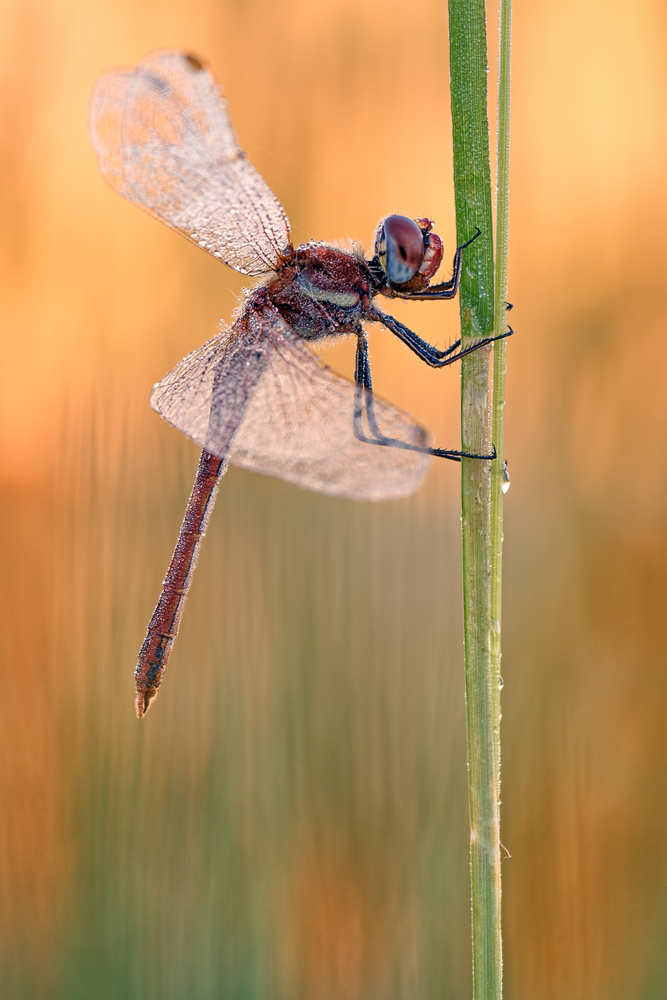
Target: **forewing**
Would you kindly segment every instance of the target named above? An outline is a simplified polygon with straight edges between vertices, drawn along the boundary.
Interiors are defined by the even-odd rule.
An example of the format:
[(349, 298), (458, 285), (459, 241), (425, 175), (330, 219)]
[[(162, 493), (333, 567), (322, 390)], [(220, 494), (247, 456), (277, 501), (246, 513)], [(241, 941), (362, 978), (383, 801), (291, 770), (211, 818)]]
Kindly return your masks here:
[[(353, 434), (355, 384), (331, 371), (269, 306), (261, 312), (250, 310), (231, 330), (227, 330), (187, 357), (153, 389), (150, 403), (163, 417), (209, 452), (249, 470), (275, 476), (317, 492), (360, 500), (386, 500), (410, 495), (421, 485), (431, 458), (422, 452), (362, 443)], [(375, 396), (376, 419), (384, 435), (421, 447), (428, 445), (427, 433), (407, 414)]]
[(112, 188), (233, 268), (247, 275), (259, 275), (274, 269), (281, 255), (290, 245), (289, 226), (282, 207), (239, 146), (222, 92), (209, 69), (192, 55), (177, 50), (155, 52), (134, 69), (107, 72), (98, 79), (90, 99), (89, 128), (101, 173)]

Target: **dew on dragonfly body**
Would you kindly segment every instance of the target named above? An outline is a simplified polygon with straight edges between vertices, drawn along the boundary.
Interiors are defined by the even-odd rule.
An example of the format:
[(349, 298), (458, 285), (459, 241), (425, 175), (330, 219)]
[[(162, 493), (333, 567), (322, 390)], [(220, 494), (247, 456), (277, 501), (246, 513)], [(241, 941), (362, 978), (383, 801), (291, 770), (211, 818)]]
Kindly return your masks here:
[[(461, 255), (482, 234), (480, 229), (456, 250), (452, 279), (427, 287), (442, 262), (442, 242), (429, 219), (390, 215), (380, 225), (372, 258), (313, 239), (295, 250), (282, 206), (240, 150), (221, 89), (201, 59), (182, 50), (161, 50), (130, 71), (110, 71), (97, 81), (91, 100), (90, 129), (100, 169), (112, 188), (242, 275), (272, 275), (265, 285), (244, 292), (234, 326), (190, 355), (154, 387), (150, 405), (172, 425), (203, 447), (199, 468), (163, 590), (149, 624), (135, 674), (139, 718), (156, 695), (168, 661), (217, 485), (229, 462), (326, 494), (357, 500), (391, 500), (414, 493), (427, 471), (429, 456), (461, 460), (458, 450), (428, 448), (425, 430), (405, 412), (373, 397), (367, 343), (361, 332), (361, 320), (384, 323), (413, 352), (433, 367), (446, 367), (494, 338), (486, 336), (491, 296), (473, 252)], [(441, 352), (406, 327), (371, 307), (374, 296), (449, 299), (457, 293), (462, 266), (480, 292), (479, 316), (466, 307), (466, 347)], [(332, 331), (358, 339), (354, 381), (332, 373), (308, 343)], [(477, 386), (472, 390), (472, 404), (481, 418), (486, 413), (487, 391)], [(492, 460), (491, 454), (468, 454), (468, 459)], [(476, 504), (486, 504), (488, 498), (477, 490)], [(479, 528), (480, 543), (485, 544), (486, 530)]]

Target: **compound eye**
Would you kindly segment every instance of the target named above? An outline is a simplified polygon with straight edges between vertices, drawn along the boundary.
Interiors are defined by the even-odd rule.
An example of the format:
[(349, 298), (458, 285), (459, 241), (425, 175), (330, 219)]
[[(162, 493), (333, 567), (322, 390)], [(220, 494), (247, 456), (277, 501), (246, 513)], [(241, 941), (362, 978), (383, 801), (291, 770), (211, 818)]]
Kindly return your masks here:
[(403, 284), (409, 281), (419, 270), (425, 251), (424, 236), (417, 223), (410, 218), (398, 215), (393, 215), (384, 220), (377, 237), (376, 248), (382, 267), (392, 284)]

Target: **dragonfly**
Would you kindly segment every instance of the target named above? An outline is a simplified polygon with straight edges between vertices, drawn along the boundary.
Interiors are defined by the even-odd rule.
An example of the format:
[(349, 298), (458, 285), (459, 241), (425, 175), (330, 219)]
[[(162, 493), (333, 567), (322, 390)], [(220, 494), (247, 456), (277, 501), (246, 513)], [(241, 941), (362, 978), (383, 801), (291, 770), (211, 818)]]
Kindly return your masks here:
[[(458, 291), (463, 251), (481, 235), (479, 229), (455, 251), (452, 279), (430, 285), (443, 257), (442, 242), (429, 219), (390, 215), (379, 224), (371, 258), (356, 243), (348, 250), (312, 240), (294, 249), (284, 209), (239, 146), (221, 87), (203, 60), (183, 50), (162, 50), (148, 56), (134, 68), (109, 71), (97, 79), (89, 104), (89, 130), (102, 176), (115, 191), (255, 283), (245, 293), (232, 325), (185, 358), (153, 388), (149, 401), (155, 411), (198, 444), (202, 452), (178, 539), (138, 660), (135, 676), (137, 717), (142, 718), (158, 692), (181, 621), (183, 609), (220, 480), (230, 463), (333, 496), (375, 501), (408, 496), (419, 487), (432, 456), (458, 461), (464, 457), (490, 461), (497, 456), (432, 447), (428, 433), (407, 414), (374, 394), (364, 323), (380, 323), (430, 366), (440, 369), (506, 335), (484, 337), (463, 349), (460, 340), (440, 351), (374, 304), (376, 297), (422, 300), (452, 299)], [(311, 345), (348, 335), (356, 338), (356, 362), (353, 382), (331, 371)]]

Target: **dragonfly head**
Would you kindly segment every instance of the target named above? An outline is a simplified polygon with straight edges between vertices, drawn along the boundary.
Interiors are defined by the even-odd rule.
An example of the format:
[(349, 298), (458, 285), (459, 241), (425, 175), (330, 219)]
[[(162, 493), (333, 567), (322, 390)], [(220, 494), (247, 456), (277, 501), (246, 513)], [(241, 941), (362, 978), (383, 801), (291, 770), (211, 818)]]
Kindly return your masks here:
[(391, 215), (379, 224), (375, 241), (375, 256), (371, 264), (383, 284), (387, 284), (403, 291), (421, 291), (427, 287), (431, 278), (439, 268), (442, 258), (442, 240), (432, 232), (433, 222), (424, 218), (414, 220), (405, 216)]

